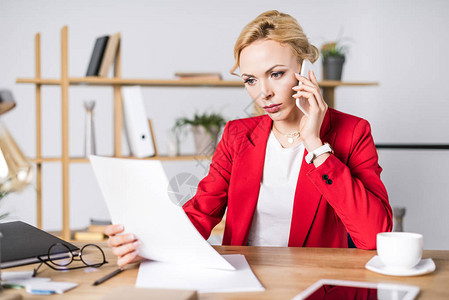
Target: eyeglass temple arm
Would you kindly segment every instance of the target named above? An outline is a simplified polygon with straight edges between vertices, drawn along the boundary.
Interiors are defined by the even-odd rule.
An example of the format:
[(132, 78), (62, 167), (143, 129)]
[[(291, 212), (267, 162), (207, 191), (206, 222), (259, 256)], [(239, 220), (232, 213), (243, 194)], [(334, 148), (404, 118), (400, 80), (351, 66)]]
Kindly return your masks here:
[(36, 267), (33, 271), (32, 277), (35, 277), (36, 276), (39, 269), (44, 263), (45, 261), (38, 256), (37, 259), (40, 260), (40, 263), (37, 268)]

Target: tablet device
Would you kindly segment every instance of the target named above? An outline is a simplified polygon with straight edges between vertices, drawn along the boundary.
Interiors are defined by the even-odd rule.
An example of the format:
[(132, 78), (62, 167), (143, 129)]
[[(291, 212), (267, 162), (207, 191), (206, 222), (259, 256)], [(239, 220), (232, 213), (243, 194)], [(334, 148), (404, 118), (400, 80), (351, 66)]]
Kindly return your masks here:
[(419, 287), (415, 286), (384, 283), (363, 282), (325, 279), (321, 279), (293, 298), (293, 300), (332, 300), (343, 299), (372, 300), (382, 299), (383, 300), (410, 300), (415, 299), (419, 292)]

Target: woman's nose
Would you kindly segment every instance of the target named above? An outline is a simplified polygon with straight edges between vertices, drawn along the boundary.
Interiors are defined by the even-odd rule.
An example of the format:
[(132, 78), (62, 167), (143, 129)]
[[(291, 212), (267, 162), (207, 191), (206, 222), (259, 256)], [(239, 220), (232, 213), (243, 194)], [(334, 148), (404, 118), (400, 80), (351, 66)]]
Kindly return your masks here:
[(261, 86), (261, 92), (260, 97), (264, 100), (268, 100), (273, 96), (273, 92), (269, 84), (265, 83), (262, 83)]

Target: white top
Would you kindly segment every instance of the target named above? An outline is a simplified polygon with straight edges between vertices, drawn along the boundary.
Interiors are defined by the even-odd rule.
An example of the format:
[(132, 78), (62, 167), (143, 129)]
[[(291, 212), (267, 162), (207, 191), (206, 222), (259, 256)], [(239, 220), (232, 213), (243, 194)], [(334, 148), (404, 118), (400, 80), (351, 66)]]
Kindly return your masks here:
[(298, 178), (305, 147), (302, 142), (291, 148), (283, 148), (271, 131), (267, 144), (264, 167), (257, 206), (253, 218), (248, 240), (248, 245), (253, 246), (272, 246), (287, 247), (289, 238), (291, 223), (294, 198)]

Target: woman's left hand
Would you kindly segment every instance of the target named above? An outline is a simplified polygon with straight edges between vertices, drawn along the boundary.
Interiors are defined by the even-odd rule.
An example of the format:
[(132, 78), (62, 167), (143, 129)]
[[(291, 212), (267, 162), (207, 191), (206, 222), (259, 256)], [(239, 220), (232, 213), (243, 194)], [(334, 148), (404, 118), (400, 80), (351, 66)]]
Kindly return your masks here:
[(328, 107), (321, 94), (319, 86), (313, 71), (309, 71), (309, 81), (307, 78), (295, 73), (296, 78), (303, 84), (301, 84), (292, 88), (298, 92), (292, 96), (295, 98), (299, 98), (303, 97), (308, 103), (308, 116), (304, 115), (300, 123), (300, 134), (306, 148), (309, 152), (314, 150), (323, 144), (320, 138), (320, 131), (322, 123)]

